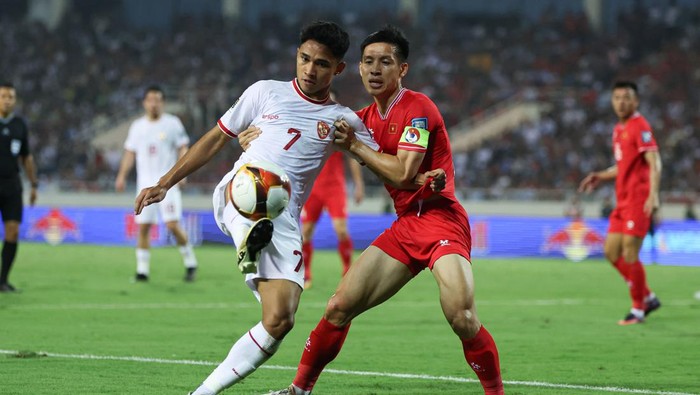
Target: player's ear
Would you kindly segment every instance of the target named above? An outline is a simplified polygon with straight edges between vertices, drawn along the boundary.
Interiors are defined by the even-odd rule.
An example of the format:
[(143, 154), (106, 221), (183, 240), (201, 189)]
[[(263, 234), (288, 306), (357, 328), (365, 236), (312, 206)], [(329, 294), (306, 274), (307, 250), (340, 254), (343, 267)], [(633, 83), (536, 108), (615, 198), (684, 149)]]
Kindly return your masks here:
[(346, 66), (346, 63), (344, 62), (340, 62), (336, 67), (334, 74), (334, 75), (338, 75), (341, 73), (342, 73)]
[(400, 66), (400, 77), (402, 78), (406, 76), (408, 72), (409, 68), (409, 64), (404, 62)]

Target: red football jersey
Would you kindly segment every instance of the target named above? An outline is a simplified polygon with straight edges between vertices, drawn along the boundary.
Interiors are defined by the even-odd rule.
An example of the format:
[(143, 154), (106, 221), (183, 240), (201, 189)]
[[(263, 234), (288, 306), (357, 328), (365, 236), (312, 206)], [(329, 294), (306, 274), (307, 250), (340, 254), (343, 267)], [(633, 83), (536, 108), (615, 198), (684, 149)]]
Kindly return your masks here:
[(615, 126), (613, 134), (613, 148), (618, 172), (616, 180), (616, 194), (618, 207), (628, 205), (643, 205), (648, 196), (650, 185), (649, 166), (644, 157), (645, 152), (659, 150), (649, 124), (641, 114), (635, 113), (623, 124), (619, 123)]
[(342, 152), (339, 151), (334, 153), (329, 157), (314, 183), (314, 190), (322, 188), (324, 190), (333, 191), (334, 189), (345, 185), (344, 156)]
[[(454, 178), (454, 168), (449, 138), (443, 118), (435, 104), (425, 94), (402, 88), (389, 106), (386, 115), (381, 115), (375, 102), (356, 113), (372, 133), (382, 152), (395, 156), (399, 149), (419, 151), (425, 152), (425, 156), (418, 170), (421, 173), (441, 167), (446, 173), (447, 177), (446, 186), (439, 194), (448, 199), (456, 202)], [(414, 202), (411, 198), (416, 192), (412, 190), (401, 190), (385, 184), (386, 188), (394, 202), (394, 206), (397, 214), (402, 215)], [(415, 137), (414, 130), (427, 130), (429, 134), (427, 148), (410, 143), (412, 141), (418, 141), (419, 137)], [(399, 144), (405, 130), (408, 134), (408, 138)]]

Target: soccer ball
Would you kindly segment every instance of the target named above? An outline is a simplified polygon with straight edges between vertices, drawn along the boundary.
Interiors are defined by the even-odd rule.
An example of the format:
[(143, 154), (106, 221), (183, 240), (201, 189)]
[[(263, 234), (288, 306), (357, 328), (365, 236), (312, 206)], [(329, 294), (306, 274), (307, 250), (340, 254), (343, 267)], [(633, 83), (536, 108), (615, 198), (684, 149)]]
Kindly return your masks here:
[(251, 220), (256, 221), (262, 218), (274, 219), (282, 213), (288, 205), (291, 191), (289, 179), (284, 171), (278, 166), (270, 162), (262, 161), (253, 161), (241, 167), (227, 186), (228, 193), (234, 206), (240, 214)]

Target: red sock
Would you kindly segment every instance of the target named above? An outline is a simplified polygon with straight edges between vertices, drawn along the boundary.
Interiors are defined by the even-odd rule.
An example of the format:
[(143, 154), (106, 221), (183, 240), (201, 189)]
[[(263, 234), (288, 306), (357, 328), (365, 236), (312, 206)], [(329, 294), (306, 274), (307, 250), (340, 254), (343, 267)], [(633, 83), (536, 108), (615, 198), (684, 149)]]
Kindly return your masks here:
[(633, 303), (632, 307), (636, 309), (645, 310), (645, 297), (648, 293), (648, 289), (646, 281), (645, 269), (640, 261), (637, 261), (630, 265), (629, 274), (631, 279), (630, 294)]
[(471, 339), (462, 339), (463, 348), (466, 361), (477, 375), (485, 392), (485, 395), (503, 395), (504, 391), (501, 377), (498, 352), (495, 342), (489, 332), (482, 326), (476, 336)]
[(341, 328), (334, 325), (322, 318), (318, 325), (311, 333), (306, 343), (297, 371), (293, 384), (302, 389), (308, 391), (312, 390), (317, 380), (325, 366), (333, 360), (339, 353), (347, 336), (350, 325)]
[(307, 241), (302, 244), (302, 257), (305, 271), (304, 274), (304, 281), (310, 280), (312, 276), (311, 269), (311, 263), (313, 252), (313, 246), (311, 241)]
[(340, 240), (338, 244), (338, 251), (342, 261), (343, 269), (343, 276), (349, 270), (351, 262), (353, 250), (353, 245), (352, 241), (349, 237), (346, 239)]
[(620, 274), (622, 276), (626, 283), (630, 283), (629, 269), (630, 265), (626, 263), (622, 257), (620, 257), (612, 264), (615, 268)]

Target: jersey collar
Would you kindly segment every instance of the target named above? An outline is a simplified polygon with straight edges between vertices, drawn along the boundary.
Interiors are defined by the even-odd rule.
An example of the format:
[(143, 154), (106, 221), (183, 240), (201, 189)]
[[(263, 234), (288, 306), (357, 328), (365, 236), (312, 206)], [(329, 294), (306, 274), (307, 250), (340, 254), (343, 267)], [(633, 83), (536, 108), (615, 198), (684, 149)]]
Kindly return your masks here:
[(388, 117), (390, 113), (392, 108), (399, 102), (406, 90), (406, 88), (402, 87), (401, 87), (398, 93), (392, 101), (390, 105), (389, 105), (385, 114), (382, 114), (377, 105), (376, 109), (379, 116), (381, 120), (386, 120)]
[(0, 122), (2, 122), (6, 124), (10, 122), (15, 116), (14, 112), (12, 113), (11, 113), (5, 118), (0, 117)]
[(303, 92), (298, 85), (296, 77), (292, 82), (294, 88), (298, 95), (305, 100), (313, 104), (323, 104), (327, 102), (330, 96), (330, 92), (325, 98), (321, 100), (317, 100), (312, 98), (308, 96), (304, 93)]

